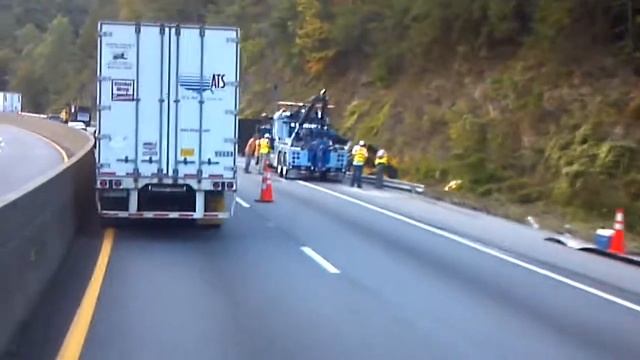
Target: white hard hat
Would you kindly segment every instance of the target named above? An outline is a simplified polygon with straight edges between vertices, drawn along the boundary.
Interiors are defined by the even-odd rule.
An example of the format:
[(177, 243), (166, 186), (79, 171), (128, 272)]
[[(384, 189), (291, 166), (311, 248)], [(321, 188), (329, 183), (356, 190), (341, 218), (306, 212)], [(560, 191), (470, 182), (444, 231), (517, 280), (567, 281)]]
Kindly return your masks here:
[(365, 141), (364, 140), (360, 140), (359, 142), (359, 146), (365, 146)]
[(269, 133), (268, 133), (263, 136), (266, 138), (270, 138), (271, 137)]

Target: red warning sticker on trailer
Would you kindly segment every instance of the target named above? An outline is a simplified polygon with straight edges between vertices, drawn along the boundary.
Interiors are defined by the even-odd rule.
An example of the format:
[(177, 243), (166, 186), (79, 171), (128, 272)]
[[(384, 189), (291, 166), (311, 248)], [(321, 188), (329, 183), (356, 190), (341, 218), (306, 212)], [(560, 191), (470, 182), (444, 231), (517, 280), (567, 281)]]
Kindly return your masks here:
[(113, 79), (112, 82), (112, 101), (133, 101), (135, 97), (134, 95), (135, 89), (135, 80), (119, 79)]

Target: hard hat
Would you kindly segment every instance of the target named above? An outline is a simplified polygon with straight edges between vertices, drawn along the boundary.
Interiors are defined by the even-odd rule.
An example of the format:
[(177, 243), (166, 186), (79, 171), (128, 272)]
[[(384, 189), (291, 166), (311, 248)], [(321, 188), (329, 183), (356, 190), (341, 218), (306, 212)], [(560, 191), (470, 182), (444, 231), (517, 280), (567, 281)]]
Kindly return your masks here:
[(270, 138), (271, 137), (269, 133), (268, 133), (263, 136), (266, 138)]
[(361, 146), (365, 146), (365, 141), (364, 140), (360, 140), (358, 145)]

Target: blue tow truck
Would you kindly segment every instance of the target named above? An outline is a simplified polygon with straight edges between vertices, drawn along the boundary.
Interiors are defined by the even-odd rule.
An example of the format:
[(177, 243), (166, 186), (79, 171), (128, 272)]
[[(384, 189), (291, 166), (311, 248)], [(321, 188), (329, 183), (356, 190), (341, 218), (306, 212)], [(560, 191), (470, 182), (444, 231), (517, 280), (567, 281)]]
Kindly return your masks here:
[(330, 126), (330, 119), (326, 110), (334, 107), (330, 105), (324, 88), (319, 95), (312, 97), (308, 102), (278, 102), (280, 109), (273, 116), (270, 128), (272, 135), (273, 147), (270, 162), (276, 169), (277, 174), (281, 177), (288, 179), (304, 179), (317, 178), (323, 180), (343, 181), (348, 157), (347, 146), (348, 142), (337, 134)]

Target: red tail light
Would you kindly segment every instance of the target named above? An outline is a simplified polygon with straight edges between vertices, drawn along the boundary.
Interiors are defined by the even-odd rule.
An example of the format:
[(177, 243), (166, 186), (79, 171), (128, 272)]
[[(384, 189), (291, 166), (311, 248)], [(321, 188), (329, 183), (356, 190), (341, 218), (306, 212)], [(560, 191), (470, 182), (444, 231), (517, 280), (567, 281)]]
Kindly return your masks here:
[(115, 180), (113, 183), (114, 188), (121, 188), (123, 185), (121, 180)]
[(214, 182), (213, 185), (213, 189), (218, 190), (220, 190), (222, 188), (222, 184), (219, 182)]
[(107, 188), (108, 186), (108, 181), (106, 180), (100, 180), (99, 183), (99, 187), (102, 188)]
[(230, 191), (235, 189), (235, 183), (233, 182), (227, 182), (226, 185), (226, 189)]

